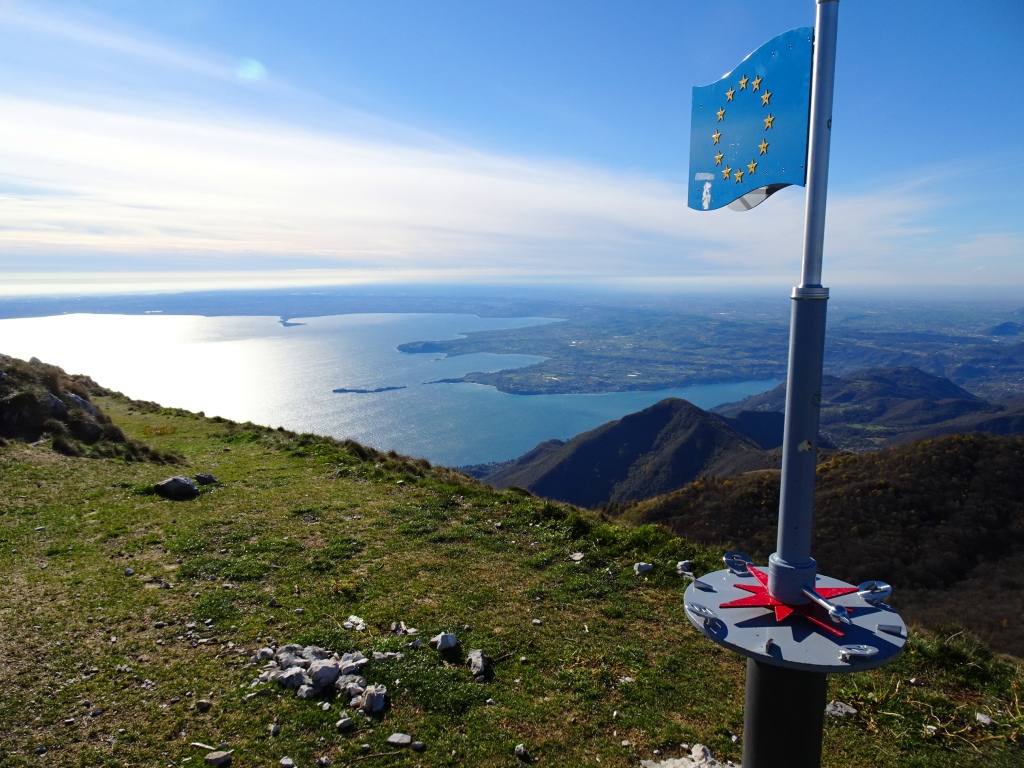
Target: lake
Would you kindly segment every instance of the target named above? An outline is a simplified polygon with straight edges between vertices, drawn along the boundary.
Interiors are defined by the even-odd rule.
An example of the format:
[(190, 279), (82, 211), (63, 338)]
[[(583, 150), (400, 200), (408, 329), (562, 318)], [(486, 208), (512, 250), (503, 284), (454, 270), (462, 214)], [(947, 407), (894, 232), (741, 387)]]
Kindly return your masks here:
[(669, 397), (682, 397), (705, 409), (773, 388), (779, 381), (752, 381), (645, 392), (557, 395), (514, 395), (473, 383), (433, 383), (439, 380), (530, 365), (544, 358), (526, 355), (475, 354), (449, 357), (439, 354), (406, 354), (395, 349), (401, 343), (454, 338), (471, 331), (519, 328), (549, 322), (548, 318), (483, 318), (462, 314), (380, 314), (374, 313), (291, 319), (285, 323), (275, 317), (214, 317), (153, 314), (137, 315), (80, 314), (0, 320), (0, 352), (24, 359), (35, 357), (74, 373), (85, 373), (102, 385), (135, 398), (237, 420), (355, 440), (377, 448), (425, 458), (436, 464), (459, 466), (515, 458), (550, 438), (566, 439)]

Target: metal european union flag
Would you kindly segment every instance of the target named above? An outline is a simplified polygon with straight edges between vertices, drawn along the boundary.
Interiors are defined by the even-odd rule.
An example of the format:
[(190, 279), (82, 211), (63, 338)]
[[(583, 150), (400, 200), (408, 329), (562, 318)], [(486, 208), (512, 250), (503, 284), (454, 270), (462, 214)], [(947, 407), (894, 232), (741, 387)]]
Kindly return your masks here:
[(776, 37), (761, 46), (721, 80), (708, 86), (693, 86), (688, 207), (700, 210), (713, 210), (727, 205), (756, 190), (764, 190), (758, 195), (750, 195), (744, 207), (751, 207), (784, 185), (805, 185), (814, 29), (810, 26), (792, 30)]

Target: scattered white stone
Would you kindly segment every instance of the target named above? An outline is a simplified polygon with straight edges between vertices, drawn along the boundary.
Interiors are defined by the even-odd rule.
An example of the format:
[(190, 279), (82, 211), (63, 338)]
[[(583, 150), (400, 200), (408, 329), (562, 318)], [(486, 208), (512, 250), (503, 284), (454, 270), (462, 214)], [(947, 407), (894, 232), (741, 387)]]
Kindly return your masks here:
[(533, 626), (540, 626), (541, 624), (541, 620), (536, 618), (534, 618), (531, 622)]
[(297, 689), (306, 684), (306, 677), (305, 670), (297, 666), (293, 666), (279, 672), (275, 677), (276, 681), (282, 686), (286, 688), (293, 688)]
[(318, 646), (314, 646), (310, 645), (303, 648), (300, 652), (301, 657), (313, 662), (319, 660), (323, 660), (332, 658), (333, 654), (328, 650)]
[(470, 651), (467, 659), (471, 672), (474, 677), (486, 675), (487, 659), (482, 649), (476, 649)]
[(289, 757), (285, 756), (280, 759), (279, 764), (280, 768), (294, 768), (295, 764), (293, 760)]
[(349, 730), (352, 726), (352, 721), (350, 716), (345, 715), (336, 722), (335, 726), (338, 731), (345, 731)]
[(980, 712), (976, 712), (975, 717), (976, 721), (984, 727), (989, 727), (993, 725), (993, 719), (989, 716), (985, 714)]
[(843, 702), (836, 700), (832, 700), (827, 704), (825, 711), (829, 716), (840, 718), (857, 716), (858, 710), (851, 706)]
[(341, 675), (335, 682), (335, 687), (340, 696), (345, 696), (351, 699), (362, 695), (367, 685), (367, 681), (360, 675)]
[[(641, 761), (641, 768), (725, 768), (725, 764), (713, 759), (711, 752), (704, 744), (694, 744), (689, 757), (673, 758), (658, 762), (649, 760)], [(687, 745), (683, 744), (681, 748), (686, 749)]]
[(527, 758), (527, 754), (525, 746), (522, 742), (516, 746), (514, 750), (516, 757), (521, 760), (525, 760)]
[(397, 732), (390, 735), (386, 741), (386, 743), (392, 746), (409, 746), (413, 740), (410, 735), (403, 733), (397, 733)]
[(312, 661), (307, 671), (312, 687), (317, 690), (322, 690), (331, 686), (335, 683), (340, 674), (340, 664), (338, 659), (322, 658)]
[(574, 562), (578, 563), (582, 561), (585, 557), (584, 553), (580, 552), (576, 552), (570, 555), (570, 559)]
[(361, 698), (361, 704), (360, 708), (366, 714), (373, 714), (383, 711), (385, 706), (387, 689), (385, 685), (371, 685), (366, 688)]
[(226, 766), (230, 765), (232, 758), (232, 753), (229, 751), (214, 751), (207, 754), (204, 759), (205, 763), (212, 766)]
[(633, 568), (635, 575), (640, 575), (648, 572), (653, 569), (653, 565), (649, 563), (643, 562), (639, 562), (634, 564)]
[(339, 661), (340, 671), (340, 675), (348, 675), (357, 674), (370, 660), (359, 651), (352, 653), (347, 653), (343, 654)]
[(350, 615), (345, 623), (346, 625), (351, 623), (351, 627), (346, 626), (347, 629), (353, 629), (356, 631), (364, 631), (366, 628), (366, 622), (361, 618), (355, 615)]
[(456, 647), (457, 643), (456, 634), (443, 632), (430, 639), (429, 644), (439, 652)]

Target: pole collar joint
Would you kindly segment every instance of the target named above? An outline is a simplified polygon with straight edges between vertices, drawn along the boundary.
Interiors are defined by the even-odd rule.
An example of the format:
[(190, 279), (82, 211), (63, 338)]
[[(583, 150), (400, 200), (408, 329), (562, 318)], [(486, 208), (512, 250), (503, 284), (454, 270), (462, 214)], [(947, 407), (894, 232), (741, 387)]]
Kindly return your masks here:
[(777, 551), (769, 557), (768, 589), (771, 596), (787, 604), (792, 605), (807, 603), (810, 599), (802, 592), (806, 588), (813, 588), (816, 580), (816, 562), (812, 557), (802, 563), (791, 563), (784, 560)]
[(795, 300), (803, 299), (820, 300), (827, 300), (829, 297), (829, 289), (820, 285), (802, 285), (793, 288), (791, 298)]

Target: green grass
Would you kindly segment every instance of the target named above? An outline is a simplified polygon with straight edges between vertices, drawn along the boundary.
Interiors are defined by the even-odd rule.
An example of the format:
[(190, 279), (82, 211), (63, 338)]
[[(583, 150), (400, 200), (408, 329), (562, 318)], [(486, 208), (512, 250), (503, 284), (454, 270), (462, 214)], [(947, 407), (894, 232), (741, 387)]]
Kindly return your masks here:
[[(664, 758), (683, 754), (680, 744), (702, 741), (722, 760), (741, 757), (729, 734), (742, 732), (744, 662), (693, 632), (684, 615), (675, 561), (692, 558), (700, 571), (718, 569), (719, 555), (651, 526), (632, 528), (515, 491), (497, 492), (448, 470), (347, 443), (217, 420), (112, 398), (95, 398), (129, 437), (182, 459), (175, 466), (60, 455), (49, 448), (10, 441), (0, 447), (0, 572), (5, 582), (0, 594), (0, 766), (198, 766), (205, 752), (189, 743), (230, 744), (238, 766), (273, 766), (285, 754), (308, 767), (318, 755), (330, 755), (336, 765), (354, 764), (362, 743), (383, 754), (387, 735), (400, 730), (428, 744), (425, 754), (405, 752), (365, 762), (393, 766), (511, 766), (518, 742), (547, 765), (635, 766), (658, 749)], [(825, 724), (826, 766), (1020, 766), (1023, 719), (1017, 697), (1023, 678), (1018, 662), (994, 656), (964, 632), (916, 633), (903, 657), (879, 671), (832, 678), (830, 694), (860, 709), (858, 717)], [(390, 707), (346, 736), (333, 727), (346, 702), (301, 701), (275, 688), (249, 688), (259, 669), (249, 657), (263, 643), (317, 643), (338, 651), (404, 650), (404, 659), (370, 664), (365, 676), (388, 687)], [(221, 480), (192, 502), (168, 502), (149, 491), (168, 474), (205, 472)], [(419, 628), (424, 638), (446, 629), (459, 635), (459, 652), (442, 657), (425, 645), (413, 652), (387, 630), (395, 620)], [(483, 685), (472, 681), (463, 659), (472, 648), (482, 648), (493, 661), (492, 675)], [(368, 621), (366, 633), (342, 629), (350, 613)], [(977, 711), (991, 714), (997, 726), (980, 730), (973, 719)], [(645, 578), (631, 572), (638, 559), (656, 564)], [(204, 696), (214, 702), (207, 714), (190, 707)], [(568, 560), (576, 550), (586, 554), (581, 565)], [(201, 643), (185, 633), (195, 622)]]

